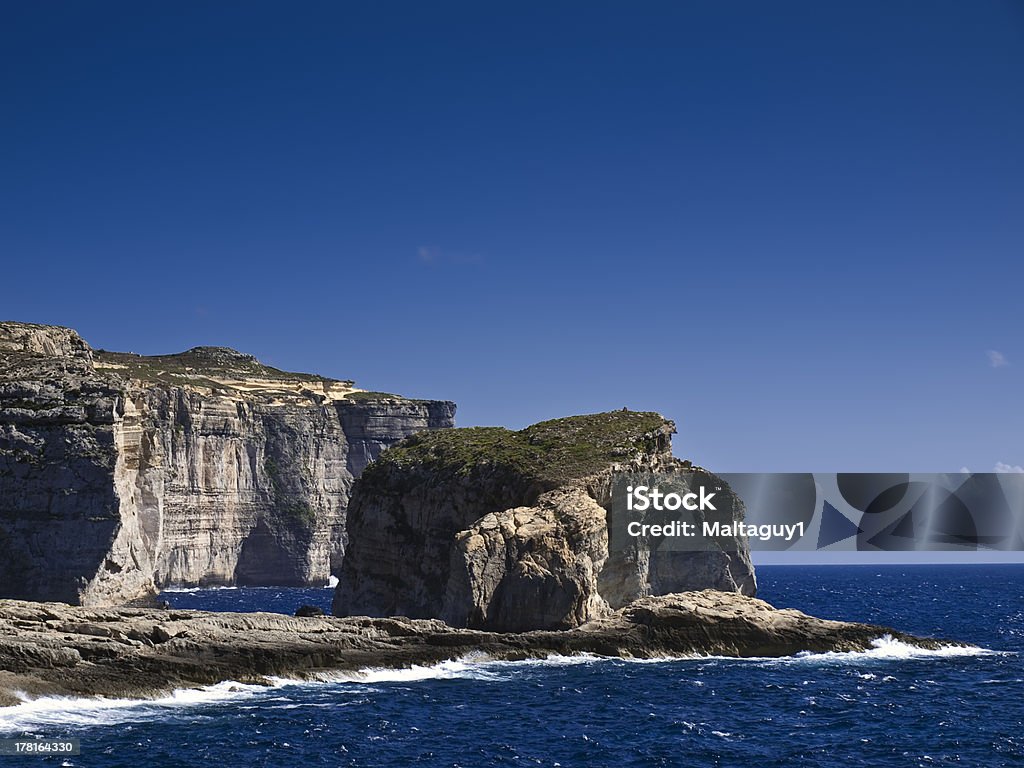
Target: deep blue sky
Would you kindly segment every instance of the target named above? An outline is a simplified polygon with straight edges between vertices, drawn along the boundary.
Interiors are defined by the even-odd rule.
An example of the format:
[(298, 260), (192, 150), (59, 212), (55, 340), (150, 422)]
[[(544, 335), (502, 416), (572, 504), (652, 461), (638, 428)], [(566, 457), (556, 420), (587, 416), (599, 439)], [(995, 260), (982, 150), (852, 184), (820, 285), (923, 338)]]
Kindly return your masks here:
[(1006, 1), (808, 2), (538, 3), (145, 3), (5, 4), (0, 21), (0, 317), (74, 326), (95, 346), (154, 354), (217, 343), (250, 351), (274, 366), (356, 379), (363, 387), (457, 400), (461, 424), (522, 425), (548, 417), (626, 406), (661, 411), (679, 422), (676, 452), (720, 470), (991, 470), (995, 463), (1024, 464), (1022, 259), (1024, 247), (1024, 3)]

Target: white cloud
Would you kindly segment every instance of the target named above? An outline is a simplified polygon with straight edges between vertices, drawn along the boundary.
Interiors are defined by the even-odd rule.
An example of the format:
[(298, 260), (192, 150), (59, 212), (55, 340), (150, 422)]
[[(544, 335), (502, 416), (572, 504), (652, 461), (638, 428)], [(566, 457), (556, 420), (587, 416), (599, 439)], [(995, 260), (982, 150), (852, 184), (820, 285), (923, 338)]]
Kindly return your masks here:
[(959, 471), (963, 474), (971, 474), (971, 472), (969, 468), (965, 466), (962, 466)]
[(419, 246), (416, 250), (416, 256), (420, 263), (433, 266), (452, 265), (473, 265), (480, 264), (483, 260), (480, 254), (469, 252), (456, 252), (442, 249), (436, 246)]
[(440, 255), (440, 249), (436, 247), (426, 246), (421, 246), (417, 248), (417, 258), (423, 263), (428, 264), (432, 264), (436, 262)]
[(990, 364), (992, 368), (1000, 368), (1008, 366), (1009, 362), (1005, 355), (1001, 352), (996, 350), (988, 350), (987, 353)]
[(1011, 465), (1001, 462), (997, 462), (994, 468), (994, 472), (999, 473), (1024, 473), (1024, 467), (1017, 465)]

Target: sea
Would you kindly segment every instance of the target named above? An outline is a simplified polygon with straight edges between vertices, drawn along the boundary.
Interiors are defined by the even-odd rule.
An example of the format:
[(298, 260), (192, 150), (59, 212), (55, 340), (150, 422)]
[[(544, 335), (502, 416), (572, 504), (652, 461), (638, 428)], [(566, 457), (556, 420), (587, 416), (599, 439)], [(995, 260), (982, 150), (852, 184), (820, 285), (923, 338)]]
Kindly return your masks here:
[[(636, 662), (592, 657), (554, 657), (537, 661), (503, 662), (470, 656), (427, 667), (328, 675), (316, 682), (276, 681), (270, 687), (226, 683), (149, 700), (43, 698), (0, 710), (0, 737), (78, 738), (79, 756), (0, 757), (0, 764), (139, 768), (143, 766), (442, 766), (577, 767), (670, 766), (767, 768), (797, 766), (972, 766), (1024, 766), (1024, 565), (930, 566), (883, 566), (775, 566), (758, 568), (760, 598), (828, 618), (871, 621), (919, 634), (965, 641), (970, 647), (922, 651), (881, 636), (867, 652), (811, 654), (781, 659), (678, 658)], [(164, 595), (174, 607), (222, 611), (293, 611), (303, 603), (329, 608), (331, 590), (241, 589), (170, 591)]]

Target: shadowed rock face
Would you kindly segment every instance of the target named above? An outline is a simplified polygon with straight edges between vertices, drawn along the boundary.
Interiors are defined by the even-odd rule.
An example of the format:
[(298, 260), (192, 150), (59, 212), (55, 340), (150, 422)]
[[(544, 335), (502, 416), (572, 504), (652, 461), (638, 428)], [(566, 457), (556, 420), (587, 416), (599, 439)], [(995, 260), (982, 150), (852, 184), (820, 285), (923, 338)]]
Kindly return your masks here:
[[(734, 552), (666, 552), (641, 543), (626, 551), (609, 553), (607, 516), (613, 472), (692, 472), (691, 464), (672, 458), (670, 438), (675, 425), (657, 414), (622, 411), (543, 422), (518, 432), (497, 428), (460, 429), (415, 436), (389, 449), (355, 484), (348, 519), (350, 541), (334, 597), (334, 615), (405, 616), (442, 619), (454, 626), (501, 631), (572, 628), (607, 614), (642, 596), (708, 588), (753, 595), (756, 586), (746, 540), (735, 541)], [(737, 514), (742, 515), (742, 503), (734, 497)]]
[(454, 404), (357, 391), (351, 382), (284, 372), (262, 365), (252, 356), (221, 347), (198, 347), (182, 354), (150, 357), (93, 350), (71, 329), (18, 323), (0, 323), (0, 596), (99, 605), (139, 599), (166, 585), (253, 584), (322, 585), (339, 565), (345, 546), (345, 512), (352, 480), (386, 447), (421, 430), (453, 426)]
[(430, 664), (472, 653), (495, 659), (543, 658), (551, 654), (597, 654), (607, 656), (645, 658), (699, 654), (739, 656), (783, 656), (805, 651), (861, 651), (885, 634), (914, 645), (935, 649), (944, 643), (916, 638), (883, 627), (817, 619), (794, 610), (777, 610), (762, 601), (732, 593), (707, 591), (645, 598), (571, 631), (503, 634), (451, 628), (439, 620), (413, 620), (402, 618), (301, 618), (265, 613), (249, 614), (127, 608), (98, 609), (0, 600), (0, 706), (19, 703), (17, 692), (38, 695), (152, 696), (171, 689), (225, 681), (264, 682), (267, 676), (312, 677), (323, 671)]

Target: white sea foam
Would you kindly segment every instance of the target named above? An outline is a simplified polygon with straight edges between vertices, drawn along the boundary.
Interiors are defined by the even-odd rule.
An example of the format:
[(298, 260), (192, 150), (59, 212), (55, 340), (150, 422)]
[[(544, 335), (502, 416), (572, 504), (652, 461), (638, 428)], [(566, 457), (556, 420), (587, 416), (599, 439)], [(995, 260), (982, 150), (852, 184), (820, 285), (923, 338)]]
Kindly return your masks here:
[(644, 658), (603, 657), (586, 654), (570, 656), (549, 656), (545, 658), (512, 662), (489, 662), (493, 665), (503, 664), (518, 665), (545, 665), (549, 666), (601, 662), (613, 662), (635, 664), (679, 664), (697, 661), (719, 661), (740, 664), (804, 664), (855, 663), (872, 660), (894, 660), (1004, 655), (1006, 653), (969, 645), (965, 646), (947, 645), (932, 649), (919, 647), (896, 639), (887, 634), (872, 641), (872, 648), (862, 651), (840, 652), (804, 652), (784, 657), (741, 657), (698, 654)]
[[(994, 651), (976, 646), (947, 645), (929, 649), (906, 643), (886, 634), (872, 641), (872, 648), (861, 651), (839, 652), (801, 652), (791, 656), (775, 657), (742, 657), (711, 655), (663, 658), (646, 660), (628, 659), (622, 661), (641, 662), (676, 662), (697, 660), (741, 664), (776, 665), (826, 665), (841, 664), (852, 665), (879, 660), (892, 661), (915, 659), (936, 659), (960, 657), (991, 656), (1008, 655), (1009, 652)], [(873, 678), (871, 674), (863, 679)]]
[(171, 711), (185, 707), (239, 701), (253, 697), (267, 690), (265, 686), (226, 681), (215, 685), (176, 690), (165, 696), (152, 699), (138, 699), (91, 697), (66, 697), (60, 696), (33, 698), (25, 697), (21, 704), (0, 709), (0, 734), (27, 731), (54, 726), (75, 728), (131, 722), (140, 722), (166, 716)]
[(1000, 655), (1000, 652), (994, 651), (976, 646), (947, 645), (936, 648), (925, 648), (906, 643), (886, 634), (872, 641), (872, 648), (864, 651), (815, 653), (804, 652), (791, 657), (772, 660), (778, 663), (810, 662), (815, 663), (856, 663), (868, 660), (899, 660)]
[[(331, 685), (354, 686), (364, 694), (378, 689), (370, 687), (376, 684), (409, 683), (431, 680), (503, 681), (529, 668), (615, 663), (638, 664), (675, 664), (685, 668), (709, 662), (773, 665), (804, 664), (810, 665), (855, 664), (916, 659), (1003, 655), (998, 652), (974, 646), (946, 646), (935, 649), (920, 648), (885, 635), (873, 641), (871, 649), (857, 652), (804, 653), (793, 656), (741, 658), (720, 656), (701, 656), (638, 658), (617, 658), (592, 655), (551, 655), (541, 658), (512, 661), (492, 659), (483, 654), (473, 654), (431, 665), (415, 665), (404, 668), (369, 668), (348, 672), (320, 673), (312, 679), (269, 678), (270, 685), (254, 685), (229, 681), (199, 688), (181, 689), (162, 697), (151, 699), (129, 699), (56, 697), (26, 698), (21, 704), (0, 709), (0, 734), (35, 731), (54, 727), (77, 728), (162, 719), (179, 710), (223, 703), (261, 705), (269, 700), (283, 701), (281, 688)], [(874, 674), (861, 674), (864, 680), (874, 679)]]
[(873, 641), (873, 649), (864, 653), (879, 658), (914, 658), (970, 656), (999, 655), (999, 652), (971, 645), (964, 646), (948, 645), (933, 649), (921, 648), (895, 639), (890, 635), (885, 635)]
[(872, 648), (862, 651), (838, 652), (802, 652), (792, 656), (778, 657), (742, 657), (699, 654), (642, 658), (603, 657), (586, 654), (575, 656), (551, 656), (541, 659), (511, 662), (489, 662), (493, 665), (501, 664), (522, 665), (558, 665), (603, 662), (638, 664), (678, 664), (713, 661), (740, 664), (854, 664), (875, 660), (938, 659), (944, 658), (1005, 655), (1009, 653), (972, 646), (946, 645), (930, 649), (906, 643), (886, 634), (872, 641)]
[(479, 680), (498, 679), (498, 675), (490, 669), (495, 663), (487, 661), (482, 657), (472, 655), (453, 660), (448, 660), (432, 665), (414, 665), (402, 668), (366, 668), (355, 671), (318, 674), (315, 679), (320, 682), (335, 683), (353, 683), (362, 684), (415, 682), (430, 680), (459, 679), (474, 679)]
[[(539, 658), (530, 658), (519, 660), (498, 660), (481, 653), (472, 653), (453, 660), (444, 661), (431, 665), (414, 665), (403, 668), (365, 668), (357, 671), (322, 673), (315, 676), (316, 681), (340, 683), (396, 683), (451, 679), (484, 680), (503, 680), (526, 668), (537, 667), (560, 667), (609, 662), (611, 658), (592, 654), (560, 655), (554, 654)], [(637, 659), (624, 661), (636, 661), (646, 663), (669, 660), (665, 659)]]
[(506, 660), (493, 660), (484, 662), (492, 667), (513, 669), (521, 667), (541, 666), (546, 667), (575, 666), (610, 661), (609, 657), (586, 653), (569, 655), (551, 654), (544, 657), (523, 659), (514, 661)]

